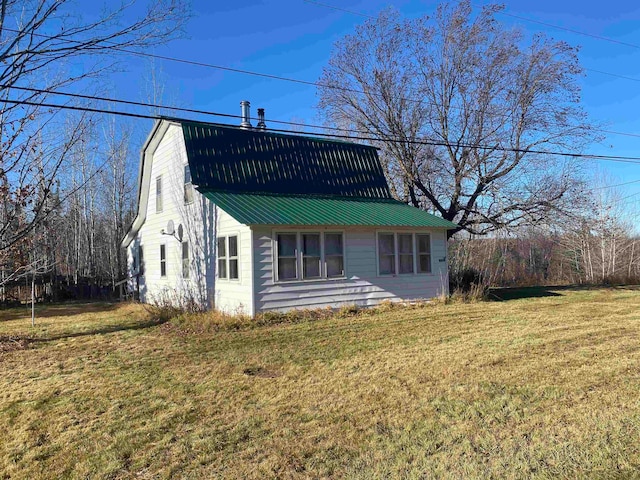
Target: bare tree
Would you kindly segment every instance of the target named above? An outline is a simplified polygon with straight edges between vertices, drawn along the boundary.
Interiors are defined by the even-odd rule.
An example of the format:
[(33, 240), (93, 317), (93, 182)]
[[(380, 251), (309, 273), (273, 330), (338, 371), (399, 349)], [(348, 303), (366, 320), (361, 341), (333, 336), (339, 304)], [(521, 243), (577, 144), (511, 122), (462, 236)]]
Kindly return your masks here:
[(455, 5), (441, 4), (433, 18), (401, 19), (395, 11), (387, 10), (338, 42), (320, 80), (320, 106), (328, 121), (341, 126), (347, 126), (367, 136), (376, 138), (395, 196), (414, 205), (437, 212), (469, 232), (483, 234), (502, 228), (537, 222), (555, 210), (571, 207), (573, 197), (582, 191), (577, 162), (532, 152), (582, 147), (593, 139), (593, 132), (579, 103), (580, 93), (577, 80), (581, 72), (574, 47), (537, 35), (525, 43), (521, 31), (503, 28), (494, 18), (500, 7), (489, 6), (473, 17), (468, 0)]
[[(50, 213), (46, 207), (57, 177), (70, 151), (83, 135), (86, 119), (74, 117), (76, 122), (69, 130), (72, 134), (67, 136), (57, 134), (70, 118), (56, 110), (39, 107), (50, 93), (62, 87), (88, 88), (90, 81), (101, 78), (113, 70), (126, 51), (136, 51), (165, 42), (180, 32), (186, 18), (184, 0), (154, 0), (140, 14), (138, 1), (123, 2), (88, 21), (76, 13), (81, 5), (70, 0), (0, 0), (0, 180), (2, 199), (8, 206), (0, 215), (0, 253), (10, 248), (31, 232), (40, 221)], [(21, 222), (17, 222), (18, 215), (23, 215)], [(22, 208), (10, 208), (19, 204)]]

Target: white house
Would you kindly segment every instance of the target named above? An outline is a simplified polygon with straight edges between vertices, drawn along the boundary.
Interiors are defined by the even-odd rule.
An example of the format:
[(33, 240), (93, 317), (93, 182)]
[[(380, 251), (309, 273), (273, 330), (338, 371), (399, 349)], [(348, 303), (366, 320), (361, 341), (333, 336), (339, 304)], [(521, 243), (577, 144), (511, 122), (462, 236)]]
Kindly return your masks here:
[(261, 120), (257, 129), (250, 126), (247, 107), (242, 127), (166, 118), (157, 121), (142, 150), (139, 175), (137, 216), (121, 245), (127, 248), (130, 272), (143, 302), (191, 302), (233, 313), (255, 314), (264, 311), (298, 308), (335, 307), (347, 304), (373, 305), (385, 300), (397, 301), (429, 298), (448, 293), (447, 231), (456, 225), (392, 198), (375, 148), (358, 144), (268, 131)]

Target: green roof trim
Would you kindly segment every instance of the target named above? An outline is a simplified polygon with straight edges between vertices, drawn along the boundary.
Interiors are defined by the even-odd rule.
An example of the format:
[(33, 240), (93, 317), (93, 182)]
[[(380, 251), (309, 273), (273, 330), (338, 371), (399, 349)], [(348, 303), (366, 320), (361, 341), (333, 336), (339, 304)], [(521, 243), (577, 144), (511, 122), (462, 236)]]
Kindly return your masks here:
[(278, 195), (268, 195), (212, 191), (202, 190), (203, 195), (239, 222), (248, 225), (292, 225), (361, 226), (386, 227), (416, 227), (454, 229), (458, 228), (456, 224), (416, 208), (395, 200), (341, 198), (337, 197)]

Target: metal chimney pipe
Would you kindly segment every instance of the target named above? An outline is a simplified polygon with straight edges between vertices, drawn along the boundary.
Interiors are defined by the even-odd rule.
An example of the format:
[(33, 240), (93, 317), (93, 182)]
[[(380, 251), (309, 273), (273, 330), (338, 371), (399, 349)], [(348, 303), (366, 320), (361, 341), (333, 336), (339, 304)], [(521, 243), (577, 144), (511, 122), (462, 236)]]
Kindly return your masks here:
[(266, 130), (265, 115), (265, 109), (263, 108), (259, 108), (257, 109), (258, 115), (258, 119), (257, 128), (261, 130)]
[(251, 128), (252, 126), (251, 122), (250, 121), (250, 102), (246, 100), (244, 100), (240, 102), (241, 108), (241, 118), (242, 118), (240, 126), (243, 128)]

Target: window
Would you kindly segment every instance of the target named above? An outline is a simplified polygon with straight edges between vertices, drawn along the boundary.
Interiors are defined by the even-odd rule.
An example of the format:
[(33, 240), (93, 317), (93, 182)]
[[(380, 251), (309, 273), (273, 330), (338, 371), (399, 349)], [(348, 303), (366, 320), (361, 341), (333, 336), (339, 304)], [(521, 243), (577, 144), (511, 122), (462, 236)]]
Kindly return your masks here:
[(394, 275), (397, 273), (402, 275), (421, 274), (427, 274), (432, 273), (431, 258), (430, 234), (416, 233), (390, 233), (384, 232), (378, 234), (378, 251), (379, 275)]
[(344, 276), (344, 265), (343, 242), (343, 237), (342, 233), (325, 233), (324, 238), (324, 243), (326, 276), (330, 278), (335, 277), (340, 277)]
[(189, 258), (189, 245), (187, 241), (182, 243), (182, 274), (183, 278), (189, 278), (190, 263)]
[(303, 279), (320, 278), (321, 276), (321, 256), (320, 233), (305, 233), (301, 235), (302, 241), (302, 263)]
[(140, 245), (138, 248), (138, 257), (139, 271), (139, 275), (144, 275), (144, 266), (145, 268), (144, 262), (143, 247)]
[(396, 248), (395, 241), (395, 235), (392, 233), (380, 233), (378, 236), (379, 269), (379, 273), (383, 275), (396, 274), (395, 265), (395, 252)]
[(417, 259), (418, 273), (431, 273), (432, 270), (431, 265), (430, 238), (430, 234), (416, 234), (417, 248)]
[(217, 242), (217, 247), (218, 261), (217, 265), (218, 269), (218, 278), (225, 279), (227, 278), (227, 258), (226, 241), (226, 237), (218, 237)]
[(160, 275), (164, 277), (165, 275), (166, 277), (166, 245), (161, 243), (160, 248)]
[(217, 238), (217, 258), (218, 278), (222, 279), (239, 280), (239, 265), (238, 242), (238, 238), (237, 234), (232, 236), (222, 236)]
[(282, 233), (277, 235), (277, 274), (279, 280), (290, 280), (298, 278), (297, 259), (297, 233)]
[(229, 266), (228, 270), (229, 274), (229, 279), (233, 280), (237, 280), (239, 277), (239, 270), (238, 247), (238, 236), (228, 236), (228, 256)]
[(184, 166), (184, 203), (189, 204), (193, 202), (193, 190), (192, 179), (190, 169), (188, 164)]
[(288, 232), (276, 234), (276, 281), (299, 280), (315, 280), (325, 278), (337, 278), (344, 277), (344, 255), (343, 234), (339, 232), (327, 232), (323, 234), (316, 232)]
[(158, 213), (162, 212), (163, 208), (162, 189), (162, 176), (158, 176), (156, 179), (156, 213)]
[(398, 234), (398, 242), (399, 264), (399, 274), (412, 274), (414, 271), (413, 246), (413, 234)]

